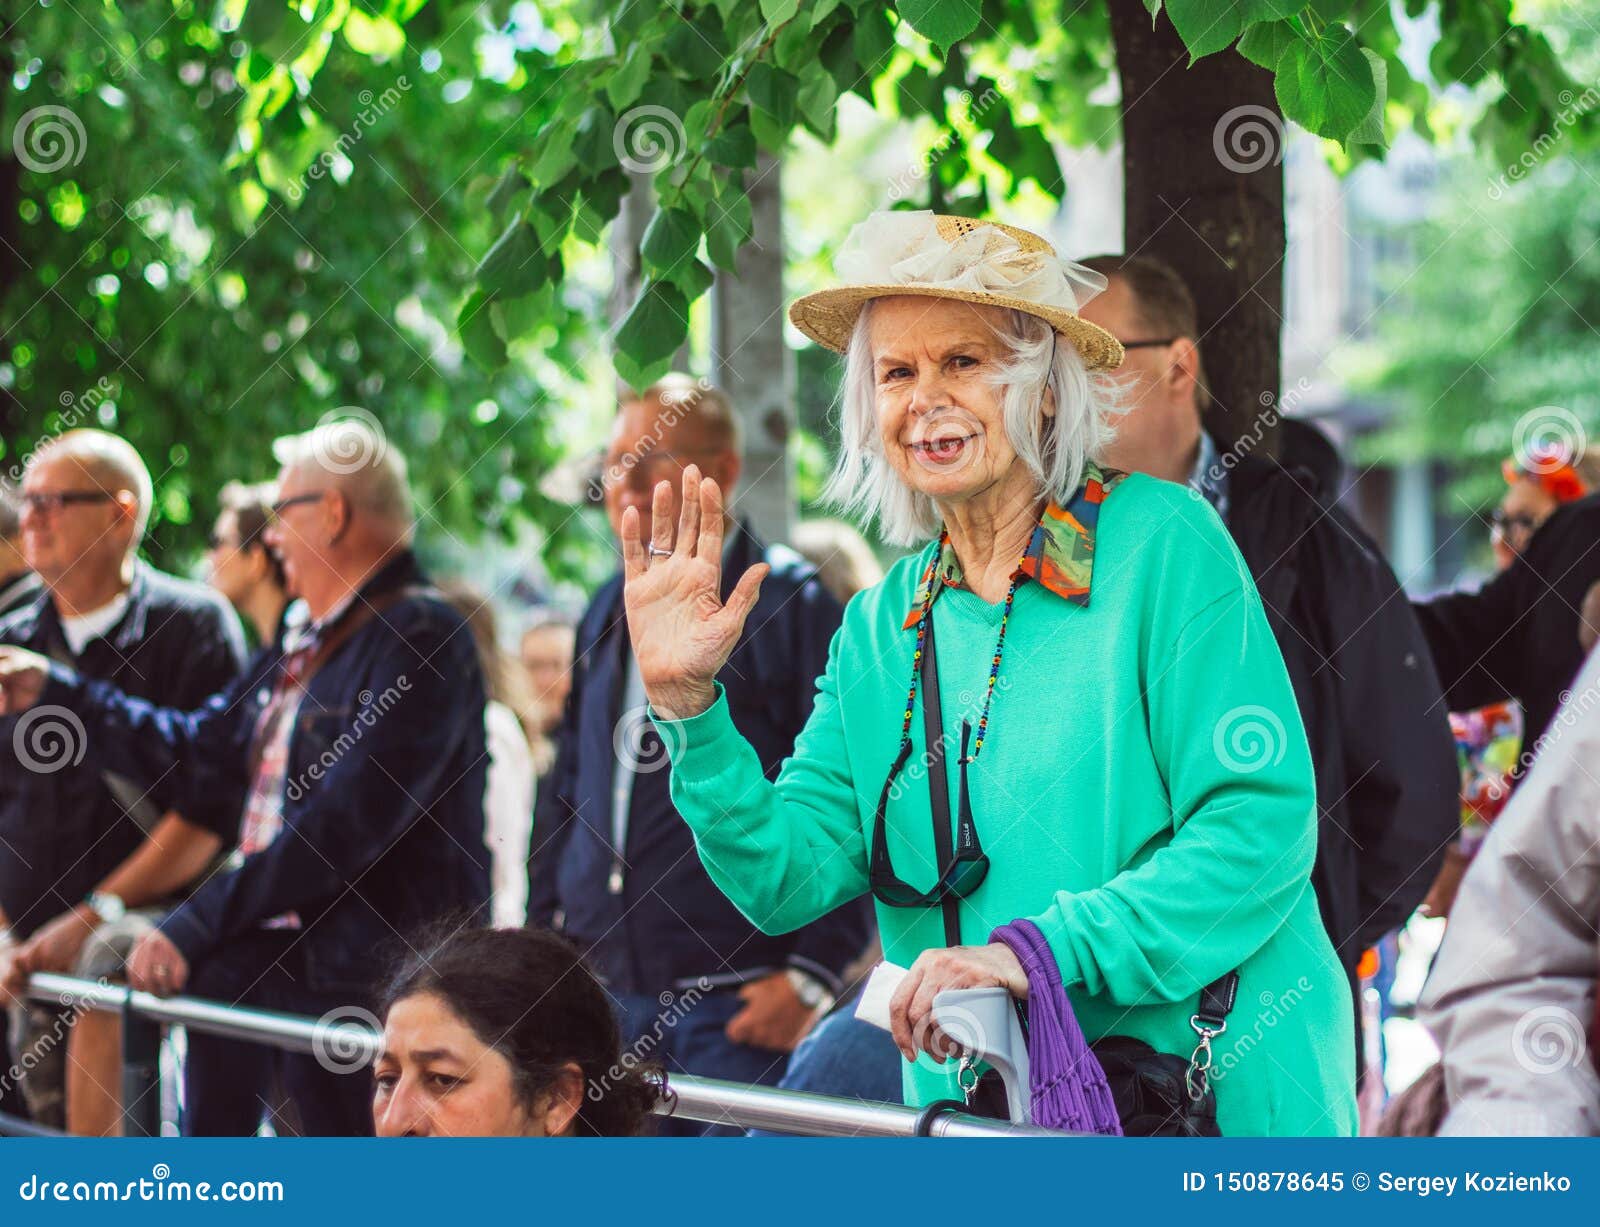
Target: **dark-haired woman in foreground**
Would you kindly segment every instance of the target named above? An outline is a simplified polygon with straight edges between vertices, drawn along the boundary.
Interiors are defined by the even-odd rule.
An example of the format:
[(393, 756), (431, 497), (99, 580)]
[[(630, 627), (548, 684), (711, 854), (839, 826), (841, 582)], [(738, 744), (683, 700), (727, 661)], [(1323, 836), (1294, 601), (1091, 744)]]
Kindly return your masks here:
[(382, 994), (383, 1047), (375, 1067), (374, 1124), (378, 1136), (626, 1136), (640, 1133), (662, 1089), (658, 1077), (620, 1056), (620, 1034), (605, 994), (571, 945), (550, 932), (510, 929), (461, 931), (430, 946), (404, 966)]

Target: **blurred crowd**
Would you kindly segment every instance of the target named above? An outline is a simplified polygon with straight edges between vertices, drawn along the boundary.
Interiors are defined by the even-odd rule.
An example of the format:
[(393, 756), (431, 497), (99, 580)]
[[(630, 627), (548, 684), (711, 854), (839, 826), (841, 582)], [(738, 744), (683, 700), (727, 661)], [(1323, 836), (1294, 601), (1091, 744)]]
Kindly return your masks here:
[[(467, 582), (424, 571), (405, 456), (369, 422), (343, 418), (273, 444), (276, 480), (218, 490), (203, 584), (157, 570), (140, 553), (155, 501), (146, 461), (116, 434), (74, 429), (35, 446), (0, 513), (0, 959), (10, 1027), (0, 1061), (0, 1112), (81, 1134), (118, 1134), (124, 1114), (120, 1018), (28, 995), (29, 976), (48, 971), (307, 1016), (368, 1017), (384, 1036), (372, 1069), (189, 1031), (182, 1050), (181, 1125), (185, 1134), (532, 1134), (720, 1131), (650, 1114), (675, 1072), (899, 1103), (902, 1060), (890, 1035), (855, 1019), (851, 1002), (879, 954), (877, 924), (864, 896), (788, 932), (769, 933), (716, 885), (677, 806), (671, 761), (630, 645), (621, 564), (576, 620), (551, 609), (506, 609)], [(1508, 458), (1492, 535), (1498, 573), (1477, 590), (1409, 601), (1378, 547), (1341, 506), (1339, 458), (1314, 428), (1294, 423), (1275, 459), (1241, 450), (1211, 425), (1193, 297), (1167, 267), (1121, 255), (1088, 262), (1110, 285), (1084, 312), (1127, 348), (1121, 375), (1133, 405), (1104, 462), (1187, 486), (1216, 509), (1257, 586), (1310, 742), (1317, 800), (1316, 905), (1357, 1004), (1379, 973), (1377, 950), (1419, 910), (1449, 924), (1420, 1008), (1443, 1056), (1415, 1087), (1387, 1106), (1372, 1017), (1353, 1009), (1366, 1130), (1400, 1132), (1600, 1132), (1600, 1087), (1591, 1053), (1600, 904), (1599, 659), (1588, 654), (1600, 616), (1600, 506), (1591, 459), (1550, 449)], [(718, 683), (734, 723), (773, 780), (807, 724), (845, 606), (884, 575), (875, 548), (841, 520), (803, 522), (791, 542), (764, 542), (737, 514), (742, 450), (737, 407), (709, 383), (674, 375), (619, 404), (597, 484), (616, 540), (628, 515), (650, 541), (658, 487), (694, 468), (731, 496), (722, 567), (728, 586), (752, 564), (771, 568)]]

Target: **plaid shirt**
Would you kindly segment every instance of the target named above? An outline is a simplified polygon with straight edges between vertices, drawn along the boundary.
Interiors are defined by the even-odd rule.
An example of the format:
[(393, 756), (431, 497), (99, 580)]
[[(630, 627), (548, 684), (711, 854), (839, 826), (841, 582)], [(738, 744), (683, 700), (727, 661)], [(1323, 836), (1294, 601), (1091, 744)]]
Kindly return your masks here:
[[(350, 603), (348, 599), (322, 620), (308, 625), (291, 626), (286, 633), (285, 653), (271, 695), (257, 717), (252, 744), (258, 747), (256, 767), (250, 783), (241, 820), (241, 836), (233, 864), (269, 847), (282, 831), (291, 735), (305, 694), (304, 679), (320, 645), (324, 630), (338, 620)], [(263, 929), (303, 927), (299, 914), (290, 911), (262, 922)]]

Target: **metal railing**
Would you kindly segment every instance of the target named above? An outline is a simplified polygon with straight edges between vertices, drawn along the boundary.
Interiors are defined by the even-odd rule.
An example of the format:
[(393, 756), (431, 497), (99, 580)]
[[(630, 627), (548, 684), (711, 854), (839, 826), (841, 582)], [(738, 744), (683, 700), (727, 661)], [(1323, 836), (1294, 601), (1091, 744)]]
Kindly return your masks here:
[[(131, 988), (51, 973), (34, 973), (27, 994), (35, 1001), (77, 1009), (119, 1013), (123, 1019), (125, 1134), (152, 1137), (160, 1134), (159, 1049), (162, 1027), (168, 1025), (314, 1055), (336, 1045), (341, 1066), (359, 1065), (377, 1058), (381, 1038), (371, 1030), (342, 1021), (334, 1027), (309, 1018), (181, 996), (163, 998)], [(918, 1134), (949, 1137), (1064, 1136), (1053, 1131), (950, 1111), (927, 1115), (915, 1108), (770, 1088), (686, 1075), (672, 1075), (669, 1085), (672, 1100), (657, 1107), (657, 1113), (707, 1123), (814, 1136), (906, 1137)]]

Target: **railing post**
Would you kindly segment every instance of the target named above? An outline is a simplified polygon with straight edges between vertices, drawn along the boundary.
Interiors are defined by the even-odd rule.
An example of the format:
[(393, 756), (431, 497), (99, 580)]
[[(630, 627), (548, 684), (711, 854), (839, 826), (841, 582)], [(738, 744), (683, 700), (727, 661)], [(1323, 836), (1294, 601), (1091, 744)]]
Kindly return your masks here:
[(124, 1136), (159, 1136), (161, 1129), (161, 1106), (159, 1061), (162, 1025), (127, 1008), (125, 1004), (121, 1012), (122, 1036), (122, 1099)]

